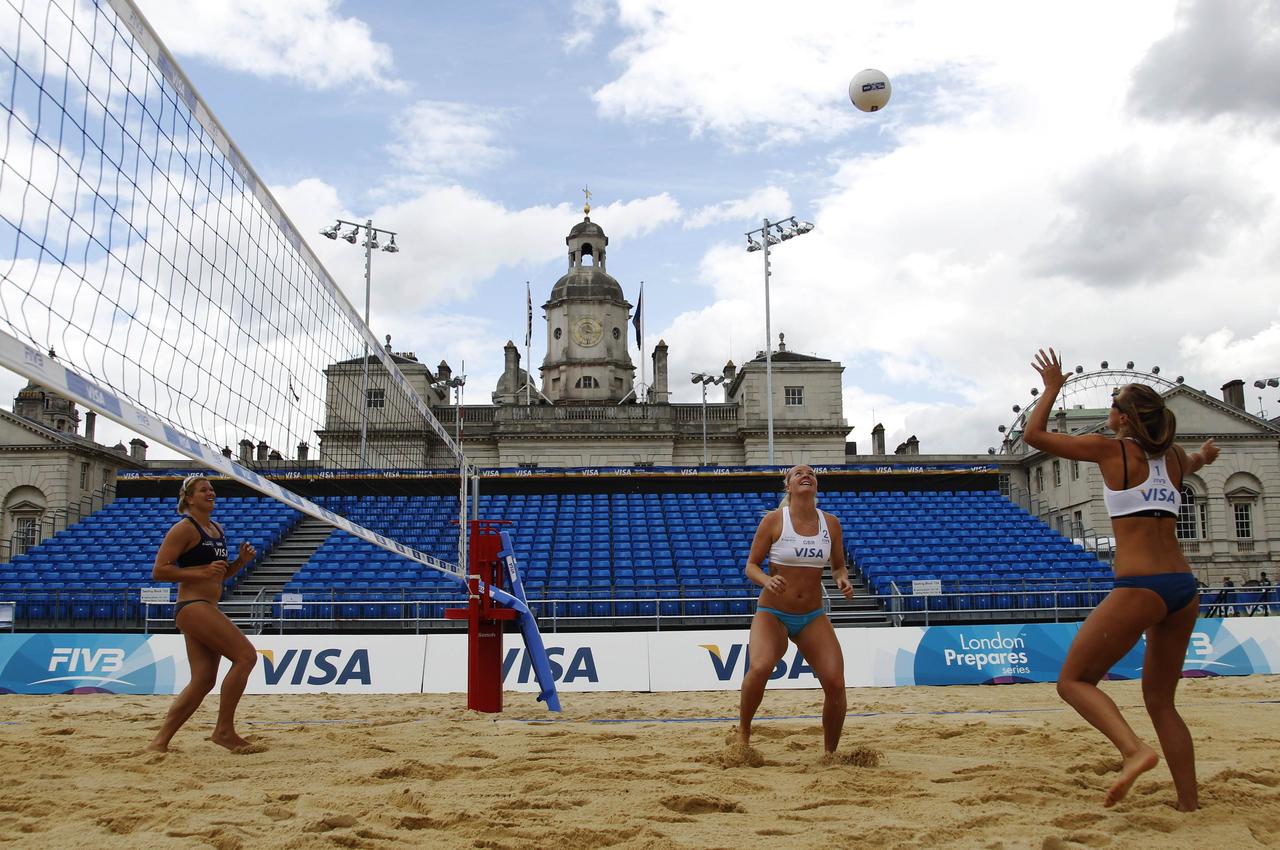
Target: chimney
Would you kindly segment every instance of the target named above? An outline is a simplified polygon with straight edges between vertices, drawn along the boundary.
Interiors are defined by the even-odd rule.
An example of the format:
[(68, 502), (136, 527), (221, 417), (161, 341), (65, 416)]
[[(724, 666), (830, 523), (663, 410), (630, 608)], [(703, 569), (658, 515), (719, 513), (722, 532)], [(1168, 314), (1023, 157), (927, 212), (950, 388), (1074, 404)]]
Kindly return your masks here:
[(130, 441), (130, 456), (133, 460), (141, 462), (145, 461), (148, 444), (141, 439), (136, 437)]
[(872, 454), (877, 455), (886, 455), (885, 436), (885, 429), (882, 424), (878, 423), (872, 428)]
[(308, 460), (309, 446), (306, 442), (300, 442), (297, 447), (297, 460), (304, 462)]
[(660, 340), (655, 347), (652, 355), (653, 365), (653, 384), (651, 394), (651, 402), (659, 404), (667, 404), (670, 400), (670, 394), (668, 386), (668, 347), (664, 340)]
[(451, 379), (452, 374), (451, 368), (443, 358), (438, 367), (437, 374), (437, 381), (447, 381)]
[(96, 423), (96, 413), (92, 410), (87, 410), (85, 417), (85, 439), (91, 442), (95, 441)]
[(239, 462), (243, 465), (247, 465), (252, 461), (253, 442), (246, 438), (240, 441), (238, 445), (239, 450), (238, 455)]
[(265, 442), (260, 440), (257, 444), (256, 449), (256, 460), (259, 462), (264, 462), (268, 460), (269, 445)]
[(725, 365), (722, 372), (725, 384), (730, 384), (735, 380), (737, 372), (736, 366), (732, 360), (729, 360)]
[(1229, 405), (1243, 411), (1245, 409), (1244, 382), (1242, 379), (1234, 379), (1221, 386), (1223, 400)]
[(230, 459), (232, 456), (232, 450), (228, 447), (224, 446), (221, 450), (221, 455), (226, 458)]
[(906, 454), (915, 455), (920, 455), (919, 440), (915, 435), (912, 435), (906, 442)]

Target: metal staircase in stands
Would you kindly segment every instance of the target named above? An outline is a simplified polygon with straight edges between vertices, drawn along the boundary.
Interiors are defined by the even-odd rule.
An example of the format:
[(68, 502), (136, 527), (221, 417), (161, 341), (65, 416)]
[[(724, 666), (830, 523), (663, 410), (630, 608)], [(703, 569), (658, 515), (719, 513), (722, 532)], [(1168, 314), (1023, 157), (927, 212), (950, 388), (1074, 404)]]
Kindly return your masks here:
[(851, 572), (850, 579), (854, 587), (854, 595), (852, 599), (846, 600), (837, 588), (829, 573), (824, 571), (823, 584), (825, 593), (830, 605), (829, 618), (835, 626), (851, 625), (864, 626), (891, 626), (890, 619), (880, 602), (868, 588), (864, 578)]
[(325, 541), (334, 530), (333, 526), (321, 520), (305, 516), (288, 535), (247, 572), (241, 580), (224, 598), (220, 607), (237, 626), (251, 633), (261, 633), (265, 621), (270, 620), (272, 604), (284, 587)]

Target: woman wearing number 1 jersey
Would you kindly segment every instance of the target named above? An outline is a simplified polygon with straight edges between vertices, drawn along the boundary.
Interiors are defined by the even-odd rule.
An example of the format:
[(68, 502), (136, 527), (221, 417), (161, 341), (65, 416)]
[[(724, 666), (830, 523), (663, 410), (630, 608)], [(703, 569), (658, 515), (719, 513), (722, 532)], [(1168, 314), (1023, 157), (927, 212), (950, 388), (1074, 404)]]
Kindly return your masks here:
[(1113, 701), (1096, 685), (1145, 633), (1146, 645), (1142, 668), (1142, 696), (1173, 778), (1180, 811), (1191, 811), (1199, 807), (1192, 736), (1175, 708), (1175, 693), (1198, 612), (1198, 586), (1175, 535), (1183, 478), (1215, 460), (1219, 452), (1210, 439), (1191, 455), (1175, 444), (1176, 420), (1160, 395), (1146, 385), (1130, 384), (1115, 392), (1107, 424), (1116, 437), (1093, 434), (1075, 436), (1046, 430), (1053, 404), (1066, 380), (1059, 357), (1052, 349), (1038, 352), (1033, 366), (1043, 379), (1044, 390), (1028, 420), (1022, 437), (1027, 445), (1061, 458), (1096, 462), (1104, 481), (1103, 494), (1115, 535), (1115, 587), (1083, 623), (1070, 648), (1059, 677), (1058, 692), (1078, 713), (1116, 745), (1122, 758), (1121, 774), (1105, 796), (1106, 807), (1124, 798), (1135, 779), (1158, 764), (1156, 750), (1138, 738)]
[[(789, 469), (784, 478), (785, 493), (780, 507), (763, 517), (754, 537), (745, 571), (749, 579), (762, 588), (750, 631), (749, 666), (742, 683), (738, 737), (740, 744), (749, 745), (753, 719), (772, 671), (787, 649), (789, 641), (794, 642), (824, 689), (823, 727), (825, 752), (834, 753), (840, 740), (846, 708), (843, 656), (836, 635), (823, 607), (822, 575), (829, 563), (838, 588), (847, 599), (853, 595), (846, 565), (839, 519), (817, 508), (817, 478), (811, 466), (802, 464)], [(768, 558), (771, 574), (761, 567)]]

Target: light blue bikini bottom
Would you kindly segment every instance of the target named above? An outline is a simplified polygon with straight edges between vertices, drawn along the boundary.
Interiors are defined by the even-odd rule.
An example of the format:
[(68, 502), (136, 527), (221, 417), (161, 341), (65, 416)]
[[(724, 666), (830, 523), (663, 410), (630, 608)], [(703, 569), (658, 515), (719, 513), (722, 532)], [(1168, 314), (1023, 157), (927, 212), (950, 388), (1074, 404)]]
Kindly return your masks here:
[(760, 606), (757, 610), (769, 613), (778, 619), (785, 626), (789, 638), (795, 638), (809, 623), (826, 613), (822, 607), (806, 613), (790, 613), (768, 607)]

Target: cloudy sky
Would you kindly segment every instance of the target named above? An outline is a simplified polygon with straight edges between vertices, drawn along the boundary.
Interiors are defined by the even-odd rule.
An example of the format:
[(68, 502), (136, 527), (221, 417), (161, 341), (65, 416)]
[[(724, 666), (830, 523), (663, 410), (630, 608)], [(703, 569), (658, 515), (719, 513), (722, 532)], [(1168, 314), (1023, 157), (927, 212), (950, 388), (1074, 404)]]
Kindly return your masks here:
[[(926, 453), (985, 451), (1035, 382), (1030, 355), (1042, 344), (1059, 347), (1070, 365), (1134, 360), (1217, 395), (1225, 380), (1246, 379), (1250, 411), (1280, 412), (1275, 389), (1258, 398), (1251, 381), (1280, 374), (1280, 239), (1280, 1), (865, 3), (652, 0), (440, 3), (319, 0), (139, 0), (139, 5), (217, 116), (302, 231), (313, 235), (336, 217), (364, 219), (399, 233), (400, 254), (375, 256), (371, 329), (429, 363), (466, 364), (468, 403), (488, 402), (508, 338), (523, 342), (525, 280), (539, 305), (565, 267), (565, 234), (580, 219), (584, 185), (592, 189), (592, 216), (610, 235), (609, 269), (632, 301), (644, 281), (648, 347), (666, 339), (676, 401), (697, 400), (686, 374), (750, 360), (765, 345), (762, 257), (746, 253), (743, 233), (769, 218), (797, 215), (817, 228), (773, 252), (772, 323), (791, 349), (843, 362), (845, 414), (864, 452), (875, 421), (884, 422), (890, 447), (915, 433)], [(356, 304), (363, 304), (362, 251), (314, 235), (314, 249)], [(869, 66), (892, 78), (893, 100), (881, 113), (860, 114), (847, 101), (848, 79)], [(541, 363), (546, 333), (536, 317), (533, 361)], [(22, 382), (6, 373), (0, 390), (8, 399)]]

